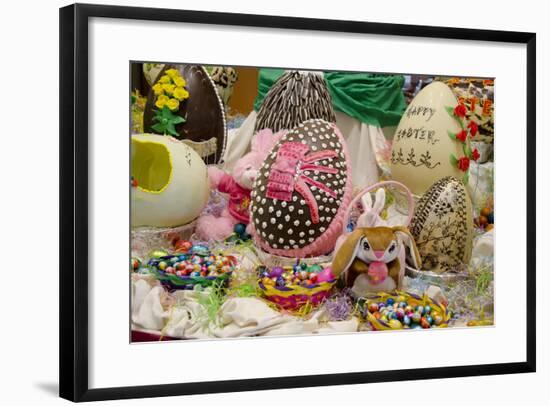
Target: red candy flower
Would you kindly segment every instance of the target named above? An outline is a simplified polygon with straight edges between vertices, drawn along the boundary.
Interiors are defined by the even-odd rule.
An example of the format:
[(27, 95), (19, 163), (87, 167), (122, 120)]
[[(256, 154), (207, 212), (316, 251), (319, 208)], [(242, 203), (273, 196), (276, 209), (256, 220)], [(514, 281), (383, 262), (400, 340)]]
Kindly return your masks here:
[(468, 157), (462, 157), (458, 159), (457, 164), (458, 168), (462, 171), (465, 172), (467, 171), (469, 167), (470, 161)]
[(476, 161), (480, 158), (480, 154), (478, 150), (477, 149), (473, 149), (472, 152), (472, 158), (475, 162)]
[(464, 143), (466, 141), (467, 137), (467, 132), (464, 130), (461, 131), (455, 135), (456, 139)]
[(466, 107), (462, 104), (458, 104), (454, 109), (454, 115), (456, 115), (458, 117), (465, 117), (466, 113)]
[(470, 133), (473, 138), (477, 133), (478, 131), (478, 127), (476, 123), (472, 121), (470, 121), (467, 127), (470, 129)]

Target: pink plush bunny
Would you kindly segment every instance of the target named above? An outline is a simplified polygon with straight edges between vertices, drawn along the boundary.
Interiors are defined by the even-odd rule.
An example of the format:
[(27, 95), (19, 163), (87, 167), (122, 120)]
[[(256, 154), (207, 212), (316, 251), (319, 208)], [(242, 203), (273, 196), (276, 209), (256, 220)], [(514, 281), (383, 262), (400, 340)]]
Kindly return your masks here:
[(205, 214), (199, 217), (197, 225), (197, 235), (201, 238), (207, 240), (222, 240), (231, 235), (237, 222), (246, 225), (249, 234), (249, 216), (250, 194), (259, 169), (270, 151), (284, 134), (282, 131), (275, 134), (269, 129), (263, 129), (254, 136), (251, 143), (251, 151), (236, 162), (231, 175), (214, 166), (209, 166), (208, 171), (211, 189), (216, 189), (221, 192), (229, 195), (228, 205), (223, 210), (219, 217), (209, 214)]

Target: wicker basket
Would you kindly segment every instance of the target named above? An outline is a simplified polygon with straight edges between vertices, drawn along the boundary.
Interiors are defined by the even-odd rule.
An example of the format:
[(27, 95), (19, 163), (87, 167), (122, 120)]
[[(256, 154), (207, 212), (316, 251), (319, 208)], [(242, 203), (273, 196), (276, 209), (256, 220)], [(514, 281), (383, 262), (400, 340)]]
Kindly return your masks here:
[[(170, 260), (178, 255), (168, 255), (149, 261), (149, 267), (150, 271), (164, 286), (170, 290), (193, 290), (195, 287), (200, 286), (204, 288), (215, 284), (219, 286), (227, 286), (233, 272), (227, 272), (217, 276), (179, 276), (174, 274), (170, 274), (156, 268), (155, 263), (162, 261)], [(236, 265), (236, 259), (232, 258), (232, 264)]]
[[(397, 299), (400, 296), (404, 296), (409, 304), (413, 306), (424, 306), (428, 305), (442, 316), (443, 319), (441, 324), (437, 326), (433, 326), (433, 328), (440, 328), (447, 327), (452, 315), (448, 309), (444, 304), (440, 303), (426, 295), (421, 296), (411, 293), (397, 291), (391, 294), (387, 293), (379, 293), (374, 295), (370, 295), (365, 298), (368, 301), (384, 302), (389, 298)], [(365, 317), (374, 330), (395, 330), (388, 323), (375, 317), (368, 309), (365, 301), (365, 306), (364, 313)]]
[[(260, 280), (258, 285), (266, 299), (274, 303), (281, 308), (286, 310), (295, 311), (299, 310), (304, 305), (309, 304), (313, 307), (316, 307), (323, 302), (326, 298), (330, 296), (330, 291), (335, 284), (336, 280), (322, 282), (311, 285), (302, 285), (291, 287), (282, 287), (266, 285)], [(292, 270), (292, 267), (286, 266), (284, 270)]]

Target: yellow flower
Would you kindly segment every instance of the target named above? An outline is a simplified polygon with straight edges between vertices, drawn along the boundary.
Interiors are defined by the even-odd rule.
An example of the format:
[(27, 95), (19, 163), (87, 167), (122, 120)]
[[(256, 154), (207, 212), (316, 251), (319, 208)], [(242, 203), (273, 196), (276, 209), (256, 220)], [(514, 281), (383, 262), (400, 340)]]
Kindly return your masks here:
[(180, 76), (173, 78), (174, 83), (179, 87), (184, 87), (186, 85), (186, 81), (181, 77)]
[(156, 107), (160, 108), (161, 109), (165, 106), (170, 99), (165, 95), (164, 94), (159, 96), (158, 97), (156, 103), (155, 102)]
[(159, 80), (159, 82), (165, 84), (165, 83), (169, 83), (171, 82), (171, 78), (167, 75), (163, 75)]
[(152, 88), (154, 92), (154, 94), (158, 96), (163, 94), (163, 89), (162, 87), (163, 85), (159, 83), (156, 83)]
[(165, 92), (169, 95), (172, 95), (173, 91), (174, 93), (175, 85), (171, 84), (163, 84), (162, 87)]
[(174, 91), (172, 96), (181, 101), (188, 98), (189, 96), (189, 92), (185, 89), (182, 87), (177, 87)]
[(171, 98), (173, 99), (169, 99), (166, 103), (166, 105), (171, 111), (175, 111), (178, 110), (179, 106), (179, 102), (177, 99)]
[(165, 71), (165, 74), (169, 76), (170, 78), (175, 79), (177, 77), (179, 77), (179, 72), (175, 69), (169, 69)]

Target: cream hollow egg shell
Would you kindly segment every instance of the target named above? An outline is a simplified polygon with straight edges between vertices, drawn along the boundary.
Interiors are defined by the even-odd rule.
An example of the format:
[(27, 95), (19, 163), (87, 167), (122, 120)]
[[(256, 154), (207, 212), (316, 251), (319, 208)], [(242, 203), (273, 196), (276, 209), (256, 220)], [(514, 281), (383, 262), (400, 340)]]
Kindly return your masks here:
[(446, 177), (436, 182), (420, 199), (415, 209), (409, 228), (415, 240), (424, 269), (440, 273), (456, 269), (462, 265), (466, 265), (470, 262), (473, 242), (473, 227), (472, 204), (464, 184), (458, 179), (451, 177)]
[(447, 108), (454, 109), (458, 102), (451, 89), (445, 84), (441, 82), (433, 82), (418, 93), (407, 108), (402, 117), (394, 135), (390, 167), (393, 179), (406, 185), (415, 195), (420, 196), (436, 181), (447, 176), (453, 176), (460, 179), (464, 175), (451, 160), (451, 155), (458, 157), (463, 156), (462, 143), (450, 138), (449, 133), (455, 134), (462, 130), (456, 119), (448, 112)]
[(207, 203), (209, 196), (209, 185), (207, 167), (199, 155), (191, 148), (182, 142), (171, 137), (152, 134), (138, 134), (131, 137), (131, 174), (135, 183), (131, 190), (131, 226), (173, 227), (189, 223), (199, 215)]
[(252, 232), (256, 243), (264, 250), (272, 254), (288, 257), (304, 257), (322, 255), (333, 251), (336, 240), (341, 233), (344, 213), (350, 202), (352, 193), (351, 168), (346, 143), (336, 125), (320, 119), (311, 119), (300, 124), (284, 135), (271, 151), (260, 169), (251, 194), (251, 212)]

